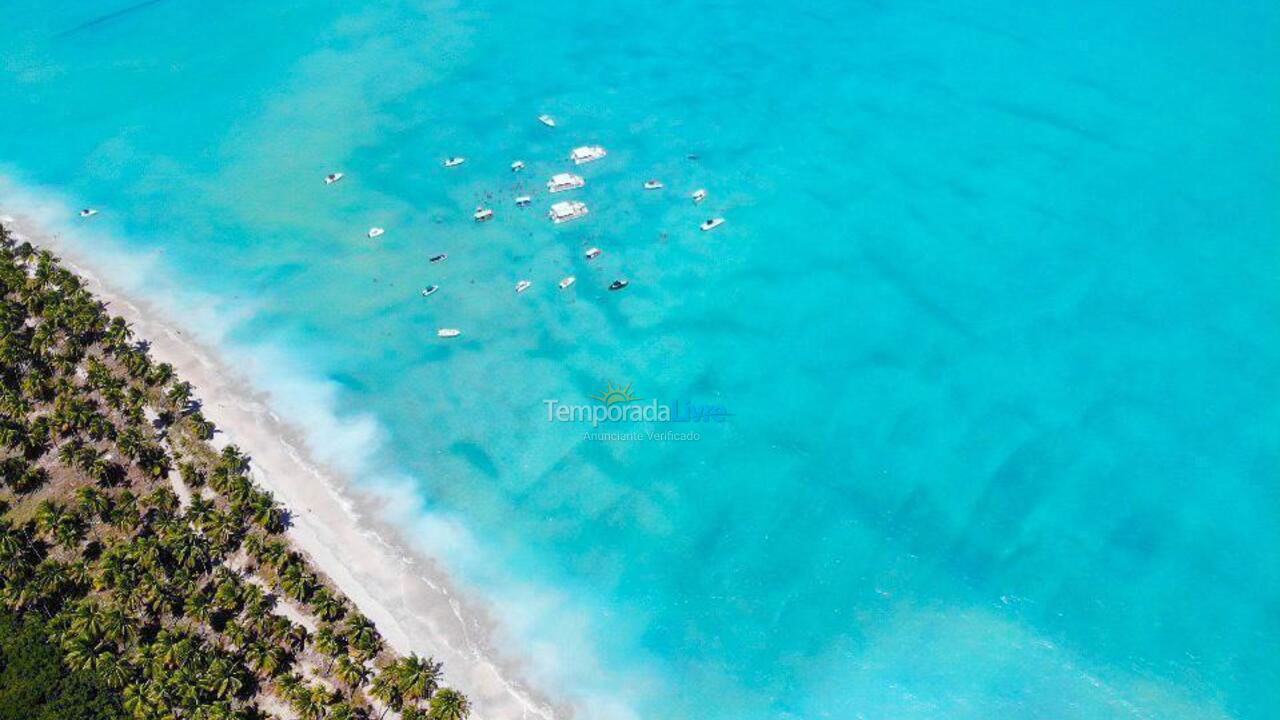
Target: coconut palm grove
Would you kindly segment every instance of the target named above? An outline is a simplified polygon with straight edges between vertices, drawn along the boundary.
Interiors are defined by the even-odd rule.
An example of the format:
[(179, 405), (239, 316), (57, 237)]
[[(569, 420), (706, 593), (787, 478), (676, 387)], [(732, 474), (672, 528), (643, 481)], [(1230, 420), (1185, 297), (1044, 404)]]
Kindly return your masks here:
[(395, 655), (370, 622), (284, 538), (290, 513), (248, 478), (248, 459), (233, 445), (217, 451), (209, 443), (216, 429), (202, 414), (193, 388), (164, 363), (155, 363), (124, 321), (110, 316), (75, 274), (61, 267), (50, 253), (16, 240), (0, 226), (0, 598), (0, 720), (178, 719), (207, 720), (290, 718), (345, 720), (388, 717), (464, 720), (471, 710), (465, 695), (441, 685), (442, 665), (429, 658)]

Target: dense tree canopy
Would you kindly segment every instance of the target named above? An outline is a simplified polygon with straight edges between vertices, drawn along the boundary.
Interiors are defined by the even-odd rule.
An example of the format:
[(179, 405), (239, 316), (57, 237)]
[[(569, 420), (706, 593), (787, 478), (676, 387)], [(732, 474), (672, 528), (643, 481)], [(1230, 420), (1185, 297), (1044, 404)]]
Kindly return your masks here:
[(91, 720), (117, 718), (140, 720), (247, 720), (269, 717), (356, 719), (381, 716), (390, 709), (409, 717), (462, 720), (471, 712), (466, 697), (442, 685), (442, 667), (431, 658), (398, 657), (388, 650), (375, 626), (283, 538), (289, 515), (270, 494), (248, 478), (249, 460), (233, 445), (216, 452), (206, 443), (214, 427), (200, 412), (194, 388), (177, 378), (171, 365), (154, 362), (123, 319), (109, 316), (76, 276), (60, 267), (51, 254), (14, 239), (0, 226), (0, 720)]

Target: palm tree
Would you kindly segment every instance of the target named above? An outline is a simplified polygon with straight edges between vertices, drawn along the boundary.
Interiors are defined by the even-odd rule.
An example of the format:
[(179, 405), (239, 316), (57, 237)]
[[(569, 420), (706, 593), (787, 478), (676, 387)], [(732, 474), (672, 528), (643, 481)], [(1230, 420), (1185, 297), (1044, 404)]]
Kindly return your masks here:
[(76, 490), (77, 503), (80, 511), (86, 515), (104, 519), (109, 516), (112, 506), (112, 502), (110, 496), (95, 487), (81, 487)]
[(437, 691), (430, 701), (429, 717), (433, 720), (467, 720), (471, 710), (469, 701), (464, 694), (450, 688), (444, 688)]
[(369, 676), (369, 669), (362, 663), (353, 659), (348, 655), (343, 655), (337, 659), (332, 671), (337, 679), (352, 690), (364, 685)]
[(383, 713), (384, 717), (387, 709), (394, 710), (398, 713), (403, 707), (404, 699), (397, 676), (393, 668), (389, 666), (375, 676), (369, 692), (370, 696), (380, 701), (385, 707)]
[(322, 621), (331, 622), (339, 620), (346, 612), (346, 607), (344, 602), (325, 587), (317, 589), (309, 606)]
[(421, 658), (412, 652), (408, 657), (401, 659), (391, 666), (397, 677), (405, 699), (412, 701), (429, 699), (439, 686), (439, 681), (442, 674), (442, 664), (430, 658)]

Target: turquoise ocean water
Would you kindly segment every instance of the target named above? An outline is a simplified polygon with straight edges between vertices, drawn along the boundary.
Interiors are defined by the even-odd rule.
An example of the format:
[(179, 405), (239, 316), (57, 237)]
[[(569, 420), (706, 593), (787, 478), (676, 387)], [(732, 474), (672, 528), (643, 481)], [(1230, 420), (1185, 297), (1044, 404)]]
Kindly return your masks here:
[[(326, 435), (329, 460), (359, 470), (360, 483), (411, 483), (423, 511), (461, 523), (464, 539), (421, 538), (464, 580), (489, 595), (540, 683), (584, 705), (583, 717), (824, 718), (1275, 718), (1280, 706), (1280, 202), (1280, 6), (1263, 2), (1014, 3), (1001, 0), (607, 3), (392, 2), (388, 3), (0, 2), (0, 170), (9, 192), (103, 209), (81, 240), (105, 270), (143, 256), (170, 285), (210, 299), (225, 341), (267, 359), (244, 369), (275, 395), (282, 414)], [(581, 425), (547, 422), (544, 399), (584, 404), (611, 382), (645, 399), (722, 405), (733, 415), (686, 442), (589, 441)], [(583, 168), (588, 219), (556, 228), (545, 219), (545, 183), (573, 145), (601, 142), (610, 156)], [(496, 208), (491, 224), (470, 221), (480, 201)], [(729, 218), (715, 233), (696, 230), (710, 214)], [(436, 341), (439, 326), (463, 328), (459, 341)], [(621, 294), (603, 288), (620, 275), (633, 281)], [(698, 186), (711, 193), (700, 208), (686, 198)], [(662, 193), (639, 189), (650, 176), (666, 181)], [(348, 177), (328, 188), (319, 179), (335, 169)], [(524, 191), (536, 197), (525, 211), (510, 202)]]

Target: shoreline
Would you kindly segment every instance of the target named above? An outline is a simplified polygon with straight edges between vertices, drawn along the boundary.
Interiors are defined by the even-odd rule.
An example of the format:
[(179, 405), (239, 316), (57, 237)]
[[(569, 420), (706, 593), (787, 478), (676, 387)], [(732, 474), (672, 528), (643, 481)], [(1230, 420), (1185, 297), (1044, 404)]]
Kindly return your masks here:
[(163, 310), (119, 290), (43, 226), (15, 208), (4, 208), (6, 223), (17, 237), (53, 251), (67, 268), (83, 278), (89, 291), (132, 326), (137, 339), (149, 342), (149, 352), (158, 361), (167, 362), (194, 387), (204, 413), (219, 429), (212, 443), (219, 448), (234, 443), (250, 456), (253, 481), (272, 492), (291, 513), (292, 523), (286, 535), (375, 625), (388, 644), (400, 654), (415, 652), (444, 662), (446, 682), (471, 697), (477, 718), (533, 717), (548, 720), (573, 717), (573, 708), (566, 702), (555, 702), (521, 678), (521, 663), (494, 646), (495, 623), (479, 599), (467, 598), (435, 560), (415, 550), (402, 537), (402, 530), (379, 516), (390, 497), (354, 487), (350, 480), (311, 458), (303, 433), (278, 417), (264, 395), (219, 357), (216, 351), (185, 335)]

